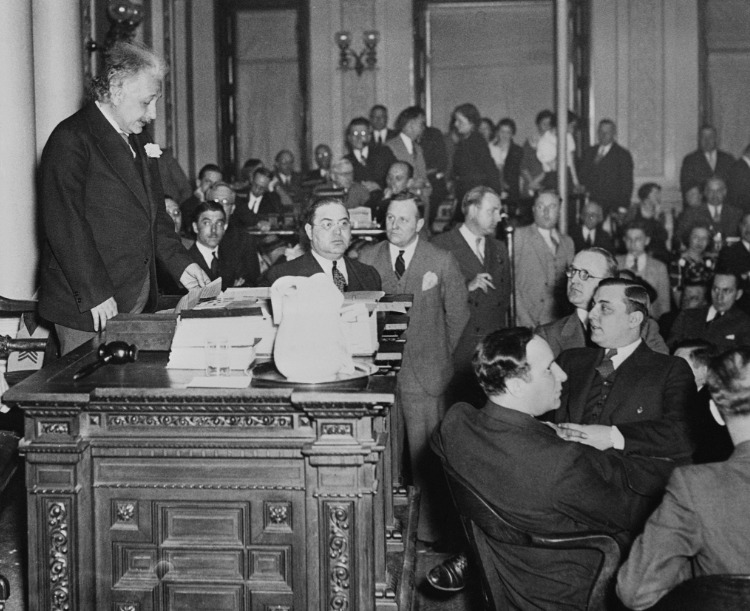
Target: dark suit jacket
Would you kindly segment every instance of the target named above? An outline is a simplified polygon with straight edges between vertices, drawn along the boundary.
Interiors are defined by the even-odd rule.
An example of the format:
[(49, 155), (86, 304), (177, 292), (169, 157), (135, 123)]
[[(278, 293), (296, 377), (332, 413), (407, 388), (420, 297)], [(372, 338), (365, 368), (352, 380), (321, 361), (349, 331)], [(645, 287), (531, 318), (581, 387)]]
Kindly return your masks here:
[[(360, 260), (376, 269), (383, 281), (383, 290), (390, 294), (413, 294), (413, 304), (409, 312), (410, 325), (407, 329), (402, 368), (399, 374), (399, 383), (406, 392), (426, 393), (434, 397), (443, 393), (453, 373), (453, 354), (469, 317), (466, 288), (457, 264), (452, 255), (420, 238), (411, 261), (401, 279), (396, 278), (389, 250), (389, 242), (385, 240), (361, 252)], [(425, 275), (432, 273), (435, 277), (435, 284), (427, 289), (424, 285)]]
[(390, 148), (386, 146), (377, 146), (372, 144), (368, 146), (368, 153), (365, 165), (360, 163), (352, 151), (343, 157), (352, 163), (354, 170), (354, 180), (357, 182), (370, 181), (377, 183), (381, 188), (385, 188), (385, 180), (389, 167), (397, 160)]
[[(219, 267), (219, 275), (222, 279), (222, 289), (233, 287), (236, 280), (242, 279), (246, 280), (243, 286), (254, 286), (260, 276), (260, 267), (257, 252), (249, 236), (240, 229), (228, 229), (221, 241), (218, 249)], [(195, 244), (187, 251), (192, 259), (200, 265), (211, 278), (210, 268)]]
[(233, 222), (242, 227), (251, 227), (256, 225), (258, 221), (272, 215), (278, 215), (283, 213), (283, 208), (278, 194), (274, 192), (266, 192), (262, 198), (256, 214), (249, 209), (249, 198), (238, 198), (236, 204), (235, 210), (232, 216)]
[[(603, 229), (601, 225), (596, 228), (594, 242), (591, 246), (605, 249), (614, 255), (615, 253), (615, 244), (610, 234)], [(576, 224), (571, 226), (568, 234), (573, 241), (576, 254), (586, 248), (591, 247), (584, 241), (583, 234), (581, 225)]]
[(736, 274), (743, 279), (742, 285), (743, 291), (743, 295), (736, 303), (744, 313), (750, 315), (750, 282), (748, 282), (748, 277), (750, 270), (750, 253), (745, 247), (742, 241), (723, 248), (719, 254), (717, 265), (717, 269), (724, 269)]
[[(688, 461), (693, 451), (686, 410), (697, 391), (691, 369), (683, 359), (655, 353), (642, 342), (631, 355), (616, 369), (614, 382), (597, 424), (617, 426), (625, 439), (624, 450), (607, 450), (621, 455), (627, 469), (629, 486), (637, 493), (648, 496), (658, 496), (663, 490), (674, 466)], [(563, 385), (561, 407), (555, 414), (556, 422), (584, 423), (585, 409), (590, 389), (594, 381), (595, 368), (603, 358), (604, 350), (600, 348), (579, 348), (563, 352), (558, 358), (558, 362), (569, 378)]]
[(730, 169), (727, 186), (728, 190), (727, 199), (728, 203), (745, 212), (750, 211), (750, 166), (743, 157), (734, 162)]
[(710, 227), (712, 232), (720, 231), (723, 238), (730, 237), (735, 237), (739, 235), (739, 226), (742, 216), (742, 211), (726, 203), (721, 207), (721, 215), (718, 223), (714, 222), (707, 204), (704, 203), (695, 208), (687, 208), (680, 216), (676, 232), (681, 240), (686, 243), (690, 231), (695, 223), (699, 223), (704, 224)]
[(523, 157), (523, 148), (514, 142), (511, 142), (501, 173), (501, 182), (503, 186), (508, 192), (508, 198), (513, 202), (517, 202), (520, 196), (520, 182), (521, 164)]
[(712, 343), (721, 351), (744, 345), (750, 345), (750, 318), (735, 305), (726, 312), (723, 316), (714, 318), (710, 323), (706, 323), (706, 318), (709, 308), (708, 306), (700, 308), (685, 310), (679, 314), (672, 327), (669, 339), (669, 345), (673, 348), (676, 343), (686, 339), (703, 339)]
[(687, 191), (694, 186), (698, 186), (702, 189), (706, 181), (714, 175), (722, 178), (726, 182), (728, 181), (731, 167), (735, 160), (732, 155), (721, 150), (717, 150), (717, 160), (715, 170), (712, 170), (704, 153), (700, 150), (696, 150), (684, 157), (680, 172), (680, 187), (684, 198)]
[[(561, 532), (602, 531), (617, 536), (622, 541), (627, 539), (626, 533), (640, 523), (639, 500), (624, 484), (623, 466), (618, 457), (583, 445), (564, 441), (549, 427), (529, 415), (489, 402), (480, 410), (465, 403), (457, 403), (448, 412), (433, 436), (433, 450), (442, 446), (444, 459), (510, 522), (519, 528), (544, 533)], [(595, 570), (598, 554), (580, 550), (558, 550), (551, 552), (519, 546), (492, 545), (497, 573), (510, 609), (582, 609), (587, 606), (582, 598)]]
[(467, 285), (480, 273), (489, 273), (495, 286), (486, 293), (479, 289), (468, 293), (470, 317), (455, 352), (455, 362), (458, 369), (470, 365), (474, 350), (481, 339), (491, 332), (504, 328), (511, 294), (510, 277), (510, 266), (506, 246), (492, 237), (485, 238), (484, 264), (481, 263), (457, 228), (450, 231), (436, 236), (432, 240), (433, 244), (452, 253), (459, 265), (464, 281)]
[[(500, 193), (501, 187), (499, 171), (490, 153), (488, 144), (481, 134), (473, 130), (468, 137), (459, 141), (454, 151), (452, 163), (452, 175), (456, 183), (456, 199), (460, 203), (464, 194), (473, 187), (482, 185), (490, 187)], [(460, 212), (461, 206), (457, 205), (457, 219), (463, 222), (463, 216)]]
[(750, 441), (737, 445), (729, 461), (677, 468), (671, 477), (663, 502), (649, 519), (644, 531), (634, 543), (627, 561), (619, 571), (617, 583), (618, 596), (632, 609), (643, 609), (649, 607), (676, 585), (694, 576), (717, 574), (750, 574), (750, 514), (747, 510), (748, 489), (750, 485)]
[(608, 212), (615, 210), (619, 207), (629, 207), (633, 190), (633, 161), (630, 152), (621, 146), (617, 142), (613, 142), (607, 154), (597, 164), (596, 159), (599, 145), (589, 147), (584, 153), (580, 171), (580, 182), (586, 187), (591, 199), (601, 205), (606, 216)]
[[(560, 319), (536, 328), (535, 333), (547, 341), (556, 358), (563, 351), (575, 348), (583, 348), (587, 346), (586, 332), (577, 313), (573, 313)], [(642, 338), (653, 351), (663, 354), (669, 354), (669, 349), (660, 334), (657, 322), (650, 317), (642, 334)]]
[[(347, 291), (381, 291), (381, 280), (379, 274), (374, 268), (345, 256), (341, 258), (345, 263), (348, 276)], [(308, 277), (324, 271), (309, 251), (300, 257), (272, 267), (265, 274), (269, 286), (279, 278), (285, 276), (301, 276)]]
[(147, 276), (151, 279), (148, 309), (156, 306), (157, 290), (156, 256), (176, 280), (191, 262), (174, 229), (174, 223), (166, 212), (157, 159), (145, 156), (144, 145), (151, 140), (146, 132), (135, 137), (137, 158), (133, 159), (130, 149), (94, 103), (90, 103), (55, 127), (43, 151), (39, 174), (39, 197), (45, 237), (42, 249), (40, 268), (41, 282), (39, 305), (40, 314), (52, 322), (76, 329), (94, 331), (90, 309), (114, 296), (120, 312), (129, 312), (135, 305)]

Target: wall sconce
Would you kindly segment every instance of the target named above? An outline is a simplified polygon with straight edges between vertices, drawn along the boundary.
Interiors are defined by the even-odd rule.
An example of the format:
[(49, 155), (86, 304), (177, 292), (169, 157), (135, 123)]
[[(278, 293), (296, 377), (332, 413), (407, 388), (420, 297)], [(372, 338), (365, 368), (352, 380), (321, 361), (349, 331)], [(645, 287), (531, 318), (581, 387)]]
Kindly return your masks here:
[(142, 3), (126, 0), (122, 1), (110, 0), (107, 11), (107, 16), (110, 22), (110, 27), (107, 33), (105, 41), (103, 45), (90, 38), (86, 43), (86, 48), (91, 54), (95, 51), (105, 51), (111, 47), (116, 41), (124, 41), (131, 42), (135, 34), (135, 30), (142, 21), (145, 15)]
[[(343, 31), (338, 32), (335, 36), (335, 41), (340, 50), (339, 67), (342, 70), (354, 69), (359, 77), (365, 69), (371, 70), (375, 69), (377, 61), (376, 49), (379, 39), (379, 32), (375, 30), (364, 31), (363, 38), (365, 48), (358, 53), (350, 48), (351, 42), (351, 32)], [(354, 59), (354, 66), (351, 65), (351, 59)]]

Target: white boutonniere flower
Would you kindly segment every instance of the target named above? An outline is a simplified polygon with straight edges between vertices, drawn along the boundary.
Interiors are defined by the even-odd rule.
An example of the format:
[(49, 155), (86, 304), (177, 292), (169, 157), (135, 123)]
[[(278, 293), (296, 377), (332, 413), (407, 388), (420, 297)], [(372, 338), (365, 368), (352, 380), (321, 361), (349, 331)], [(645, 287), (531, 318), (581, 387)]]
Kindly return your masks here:
[(152, 158), (157, 158), (157, 159), (161, 157), (163, 152), (158, 144), (154, 143), (147, 143), (144, 147), (147, 157)]
[(438, 276), (434, 272), (428, 271), (423, 275), (422, 290), (426, 291), (434, 287), (438, 284)]

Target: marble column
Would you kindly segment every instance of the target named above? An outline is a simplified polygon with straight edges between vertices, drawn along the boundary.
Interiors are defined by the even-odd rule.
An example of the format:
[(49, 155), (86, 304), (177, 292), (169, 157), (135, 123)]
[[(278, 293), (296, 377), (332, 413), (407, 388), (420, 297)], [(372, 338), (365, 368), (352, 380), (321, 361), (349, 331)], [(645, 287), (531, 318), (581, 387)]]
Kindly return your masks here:
[(35, 275), (37, 262), (35, 187), (36, 148), (34, 107), (34, 72), (32, 42), (32, 6), (28, 0), (3, 0), (0, 24), (0, 82), (3, 86), (3, 94), (0, 99), (0, 183), (3, 187), (3, 195), (0, 199), (0, 268), (0, 296), (21, 299), (31, 297), (36, 287)]

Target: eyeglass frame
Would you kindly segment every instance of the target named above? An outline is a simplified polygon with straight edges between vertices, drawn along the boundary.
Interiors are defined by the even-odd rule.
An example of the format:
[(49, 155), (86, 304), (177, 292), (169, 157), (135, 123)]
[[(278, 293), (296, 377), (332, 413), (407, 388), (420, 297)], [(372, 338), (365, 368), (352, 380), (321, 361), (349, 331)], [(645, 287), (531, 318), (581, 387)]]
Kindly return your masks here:
[(312, 224), (313, 227), (319, 227), (326, 231), (332, 231), (335, 227), (343, 231), (352, 229), (352, 224), (350, 219), (344, 218), (337, 221), (333, 221), (332, 219), (325, 219), (320, 222)]
[(590, 274), (587, 270), (583, 269), (576, 268), (570, 265), (565, 268), (565, 274), (567, 278), (572, 279), (577, 273), (581, 281), (585, 282), (590, 279), (602, 280), (606, 278), (602, 277), (597, 277)]

